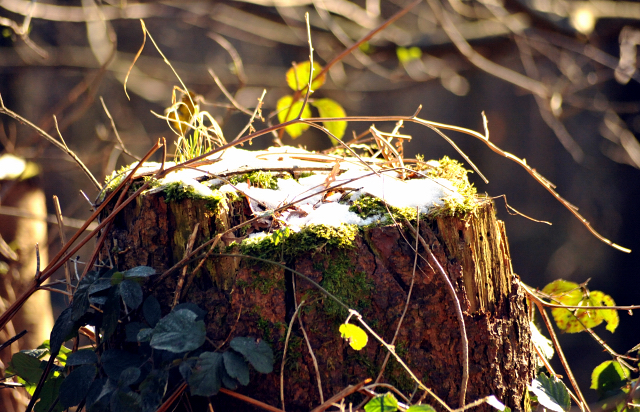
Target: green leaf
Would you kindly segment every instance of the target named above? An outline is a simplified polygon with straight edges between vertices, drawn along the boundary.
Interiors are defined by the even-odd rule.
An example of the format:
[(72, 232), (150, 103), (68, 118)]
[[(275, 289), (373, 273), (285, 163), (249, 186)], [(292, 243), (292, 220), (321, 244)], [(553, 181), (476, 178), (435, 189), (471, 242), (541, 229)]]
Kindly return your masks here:
[(203, 352), (199, 357), (197, 362), (190, 375), (188, 381), (190, 389), (192, 395), (207, 396), (212, 396), (217, 394), (221, 386), (221, 379), (223, 363), (223, 357), (220, 353), (210, 352)]
[(59, 392), (64, 379), (64, 376), (50, 376), (45, 382), (40, 393), (40, 399), (34, 408), (34, 412), (63, 412), (63, 407), (59, 401), (55, 407), (51, 410), (51, 406), (59, 396)]
[(405, 64), (410, 62), (414, 60), (420, 59), (422, 56), (422, 52), (420, 48), (416, 47), (407, 48), (401, 47), (396, 48), (397, 57), (401, 64)]
[(97, 369), (95, 365), (84, 365), (75, 369), (65, 378), (60, 387), (59, 392), (59, 399), (62, 406), (66, 409), (79, 404), (86, 396), (90, 388), (97, 373)]
[(119, 292), (124, 302), (130, 309), (134, 310), (138, 308), (142, 303), (143, 299), (143, 292), (141, 286), (137, 282), (130, 280), (126, 279), (119, 284)]
[[(309, 103), (318, 109), (320, 117), (328, 117), (341, 118), (346, 116), (346, 112), (340, 104), (332, 99), (326, 98), (321, 98)], [(323, 124), (333, 135), (339, 139), (343, 137), (347, 127), (347, 122), (343, 120), (338, 121), (323, 122)], [(332, 144), (337, 145), (337, 142), (331, 138)]]
[[(309, 79), (309, 68), (311, 67), (309, 62), (307, 61), (295, 65), (288, 70), (286, 74), (286, 80), (289, 87), (295, 91), (300, 90), (306, 90)], [(326, 82), (326, 75), (324, 74), (318, 78), (313, 80), (311, 87), (312, 92), (321, 87)], [(315, 77), (322, 70), (322, 66), (318, 62), (313, 62), (313, 76)]]
[(245, 358), (258, 372), (267, 374), (273, 372), (274, 356), (272, 350), (268, 344), (263, 340), (246, 337), (235, 337), (230, 343), (230, 347), (236, 351), (242, 354)]
[(142, 410), (141, 405), (142, 401), (140, 395), (134, 392), (117, 389), (111, 397), (110, 404), (110, 412), (138, 412)]
[(89, 308), (89, 288), (99, 277), (99, 273), (96, 271), (89, 271), (80, 281), (73, 296), (72, 311), (72, 319), (75, 321), (79, 320), (87, 311)]
[(412, 405), (405, 411), (408, 412), (436, 412), (435, 408), (429, 405)]
[(139, 380), (142, 373), (141, 369), (137, 367), (129, 367), (122, 371), (118, 379), (118, 387), (122, 388), (136, 384)]
[(144, 301), (142, 309), (144, 317), (147, 322), (151, 327), (155, 327), (157, 323), (161, 317), (161, 307), (156, 297), (151, 295)]
[(125, 271), (124, 274), (125, 279), (142, 278), (148, 277), (156, 273), (155, 269), (147, 266), (138, 266)]
[(236, 352), (232, 350), (229, 350), (225, 352), (224, 351), (223, 356), (224, 364), (226, 371), (231, 378), (235, 378), (240, 383), (245, 386), (249, 383), (250, 374), (248, 366), (245, 360), (241, 355)]
[(364, 408), (366, 412), (395, 412), (398, 408), (398, 404), (397, 400), (394, 395), (389, 392), (383, 395), (379, 395), (370, 400), (365, 406)]
[[(303, 100), (297, 100), (292, 107), (293, 96), (287, 95), (278, 100), (276, 109), (278, 112), (278, 119), (280, 123), (283, 123), (291, 120), (296, 119), (302, 107)], [(294, 139), (298, 137), (307, 130), (310, 126), (304, 123), (297, 123), (285, 127), (285, 131)], [(309, 105), (305, 105), (301, 118), (310, 118), (312, 115)]]
[(346, 340), (352, 348), (356, 350), (360, 350), (365, 347), (368, 341), (368, 336), (364, 330), (357, 326), (349, 323), (340, 325), (339, 329), (342, 338)]
[(187, 352), (198, 348), (204, 344), (206, 334), (204, 321), (200, 320), (196, 320), (197, 314), (190, 310), (186, 309), (180, 309), (173, 311), (159, 321), (153, 331), (153, 335), (150, 342), (151, 347), (177, 353)]
[(98, 358), (95, 352), (91, 349), (83, 349), (70, 354), (67, 358), (66, 367), (72, 366), (85, 365), (98, 364)]
[(596, 367), (593, 371), (591, 377), (591, 384), (590, 389), (596, 389), (601, 398), (609, 392), (620, 388), (625, 384), (627, 379), (630, 377), (630, 373), (628, 369), (622, 366), (617, 361), (605, 361)]
[(565, 412), (569, 410), (571, 403), (569, 392), (567, 388), (563, 382), (555, 377), (550, 378), (544, 373), (540, 373), (538, 377), (534, 379), (532, 383), (528, 388), (537, 397), (539, 404), (548, 409), (557, 412)]
[[(584, 328), (592, 328), (600, 325), (603, 321), (607, 321), (607, 330), (613, 332), (617, 328), (619, 321), (617, 311), (610, 309), (582, 309), (572, 310), (560, 308), (553, 308), (552, 315), (558, 327), (565, 332), (570, 333), (584, 332)], [(543, 293), (548, 293), (553, 299), (567, 306), (614, 306), (615, 302), (610, 296), (598, 291), (590, 291), (587, 295), (577, 283), (561, 280), (557, 280), (544, 287)]]
[(101, 355), (102, 366), (107, 376), (114, 381), (118, 381), (122, 372), (131, 367), (140, 367), (146, 360), (145, 358), (129, 352), (117, 349), (108, 349)]
[(14, 354), (11, 359), (10, 365), (11, 371), (17, 374), (20, 378), (29, 383), (37, 384), (43, 372), (43, 368), (41, 368), (42, 361), (37, 357), (31, 355), (23, 351), (21, 351)]

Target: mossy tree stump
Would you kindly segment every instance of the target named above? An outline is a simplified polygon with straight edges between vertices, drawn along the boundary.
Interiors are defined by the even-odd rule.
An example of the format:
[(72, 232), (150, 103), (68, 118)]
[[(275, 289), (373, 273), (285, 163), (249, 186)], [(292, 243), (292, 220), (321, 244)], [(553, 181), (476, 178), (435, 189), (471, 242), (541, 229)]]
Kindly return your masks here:
[[(268, 341), (277, 357), (273, 374), (252, 374), (250, 385), (237, 391), (281, 408), (279, 375), (286, 332), (297, 302), (306, 301), (300, 314), (317, 362), (325, 400), (349, 385), (378, 375), (387, 351), (372, 338), (364, 349), (355, 352), (340, 336), (337, 328), (346, 318), (346, 311), (317, 291), (310, 283), (279, 266), (247, 258), (214, 256), (220, 252), (250, 255), (278, 262), (313, 279), (352, 308), (360, 312), (367, 323), (388, 342), (392, 341), (405, 306), (413, 275), (414, 287), (395, 345), (397, 352), (422, 381), (452, 407), (457, 407), (462, 373), (460, 331), (453, 304), (442, 277), (420, 258), (414, 275), (413, 237), (401, 225), (387, 224), (363, 227), (349, 226), (332, 227), (312, 226), (297, 232), (282, 232), (278, 242), (270, 235), (258, 241), (240, 243), (247, 229), (240, 229), (227, 235), (192, 278), (192, 272), (200, 262), (199, 258), (188, 265), (186, 287), (182, 291), (179, 302), (193, 302), (206, 312), (207, 337), (211, 347), (225, 345), (234, 336), (252, 336)], [(421, 218), (419, 231), (451, 279), (463, 310), (469, 344), (469, 375), (467, 402), (493, 394), (514, 410), (524, 410), (526, 386), (532, 380), (535, 368), (526, 299), (512, 270), (504, 224), (496, 219), (493, 203), (483, 200), (470, 214)], [(120, 271), (145, 264), (163, 273), (183, 257), (188, 239), (196, 224), (200, 225), (194, 247), (253, 217), (246, 198), (227, 195), (215, 201), (187, 197), (166, 202), (167, 192), (158, 191), (143, 195), (126, 207), (115, 220), (106, 246)], [(284, 366), (284, 393), (286, 410), (310, 410), (321, 403), (314, 365), (299, 324), (295, 321)], [(159, 281), (149, 280), (146, 292), (157, 296), (165, 315), (170, 311), (182, 270), (177, 270)], [(385, 369), (382, 380), (411, 395), (417, 385), (393, 358)], [(212, 399), (218, 410), (228, 410), (236, 401), (222, 394)], [(346, 400), (357, 403), (363, 398), (355, 394)], [(438, 407), (436, 401), (427, 397), (424, 401)], [(479, 410), (493, 410), (486, 404)]]

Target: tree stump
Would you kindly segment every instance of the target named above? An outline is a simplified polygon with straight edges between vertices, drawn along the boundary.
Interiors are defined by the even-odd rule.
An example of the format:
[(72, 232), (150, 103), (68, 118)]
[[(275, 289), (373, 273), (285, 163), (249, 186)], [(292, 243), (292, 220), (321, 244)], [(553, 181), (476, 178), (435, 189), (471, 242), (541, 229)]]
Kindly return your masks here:
[[(305, 302), (299, 313), (303, 322), (294, 321), (284, 365), (284, 397), (286, 410), (310, 410), (321, 404), (318, 376), (324, 401), (351, 384), (377, 377), (387, 351), (370, 336), (367, 347), (355, 352), (340, 336), (338, 326), (346, 320), (347, 312), (289, 269), (305, 274), (356, 311), (389, 344), (398, 329), (395, 350), (422, 382), (453, 408), (457, 407), (462, 373), (460, 331), (452, 299), (442, 278), (424, 259), (419, 259), (414, 273), (414, 239), (404, 226), (385, 221), (358, 227), (354, 225), (329, 226), (319, 225), (304, 226), (299, 232), (282, 230), (266, 236), (246, 240), (247, 226), (226, 234), (213, 252), (189, 263), (178, 301), (194, 303), (206, 312), (207, 339), (216, 347), (227, 344), (232, 337), (255, 337), (267, 341), (277, 356), (273, 374), (252, 374), (250, 384), (237, 391), (280, 408), (280, 370), (286, 334), (297, 304)], [(469, 345), (469, 375), (467, 403), (492, 394), (514, 410), (524, 410), (526, 386), (534, 376), (535, 367), (526, 298), (512, 270), (504, 224), (496, 218), (492, 201), (476, 199), (475, 207), (465, 215), (429, 214), (420, 218), (419, 231), (450, 278), (463, 309)], [(188, 240), (197, 223), (198, 227), (194, 248), (215, 236), (258, 215), (248, 198), (229, 193), (216, 199), (200, 198), (188, 189), (178, 197), (174, 188), (148, 191), (126, 207), (114, 220), (103, 256), (109, 255), (121, 271), (146, 264), (162, 274), (184, 258)], [(179, 268), (163, 278), (147, 282), (147, 291), (159, 299), (164, 315), (170, 311), (183, 271)], [(417, 385), (392, 357), (380, 379), (407, 394), (414, 393)], [(247, 405), (220, 394), (213, 399), (215, 410), (247, 409)], [(248, 255), (276, 262), (282, 266), (230, 255)], [(249, 231), (269, 230), (258, 222), (249, 226)], [(358, 404), (364, 397), (355, 393), (346, 400)], [(413, 287), (404, 318), (399, 326), (412, 281)], [(299, 174), (299, 170), (280, 168), (277, 173)], [(112, 345), (122, 345), (123, 334), (116, 334)], [(435, 400), (427, 396), (423, 401), (439, 408)], [(317, 371), (307, 346), (311, 345), (317, 364)], [(485, 404), (479, 410), (494, 410)], [(413, 402), (423, 395), (418, 390)], [(307, 345), (301, 326), (309, 339)]]

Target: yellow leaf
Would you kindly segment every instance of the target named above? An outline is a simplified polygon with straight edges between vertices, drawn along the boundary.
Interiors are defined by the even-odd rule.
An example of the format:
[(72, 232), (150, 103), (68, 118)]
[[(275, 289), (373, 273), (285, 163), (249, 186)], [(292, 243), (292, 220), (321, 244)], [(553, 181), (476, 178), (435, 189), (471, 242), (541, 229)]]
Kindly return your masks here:
[(365, 331), (357, 326), (352, 324), (342, 324), (339, 328), (340, 333), (342, 338), (345, 339), (354, 350), (360, 350), (365, 347), (368, 341), (368, 337)]
[[(279, 99), (277, 103), (278, 118), (280, 123), (292, 120), (296, 118), (300, 112), (303, 103), (302, 99), (292, 104), (293, 98), (290, 94)], [(285, 131), (294, 139), (298, 137), (311, 126), (304, 123), (290, 125), (285, 127)], [(308, 118), (312, 116), (311, 110), (308, 105), (306, 105), (302, 114), (302, 118)]]
[[(287, 85), (295, 91), (300, 90), (305, 90), (308, 84), (310, 63), (307, 61), (295, 65), (288, 70), (286, 74)], [(311, 88), (312, 92), (318, 89), (325, 83), (326, 75), (323, 75), (312, 81)], [(322, 67), (319, 63), (315, 62), (313, 64), (313, 77), (315, 78), (322, 69)]]
[[(314, 100), (311, 104), (318, 109), (320, 117), (326, 117), (341, 118), (346, 116), (346, 113), (340, 104), (332, 99), (326, 98)], [(343, 137), (347, 126), (347, 122), (342, 120), (338, 121), (327, 121), (322, 123), (333, 135), (339, 139)], [(332, 142), (335, 146), (338, 143), (332, 138)]]

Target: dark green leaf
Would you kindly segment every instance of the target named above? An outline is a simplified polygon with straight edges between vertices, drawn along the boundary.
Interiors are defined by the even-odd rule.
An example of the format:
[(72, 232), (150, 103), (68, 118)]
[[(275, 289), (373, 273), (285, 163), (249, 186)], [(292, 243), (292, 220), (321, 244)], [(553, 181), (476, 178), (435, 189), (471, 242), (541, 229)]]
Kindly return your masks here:
[(563, 382), (555, 377), (550, 378), (544, 373), (540, 373), (538, 378), (534, 379), (529, 389), (537, 397), (539, 404), (548, 409), (557, 412), (567, 412), (571, 404), (571, 400), (568, 390)]
[(231, 348), (242, 354), (245, 358), (258, 372), (265, 373), (271, 373), (273, 370), (274, 358), (273, 353), (269, 345), (265, 341), (247, 337), (235, 337), (230, 343)]
[(238, 380), (238, 382), (245, 386), (249, 383), (250, 374), (249, 373), (249, 369), (245, 359), (241, 355), (236, 352), (232, 350), (227, 350), (223, 355), (224, 364), (226, 371), (230, 377)]
[(591, 377), (591, 389), (596, 389), (601, 398), (609, 392), (621, 388), (626, 382), (626, 380), (631, 376), (629, 370), (621, 366), (618, 362), (612, 361), (605, 361), (596, 367), (593, 371)]
[(149, 328), (145, 328), (140, 330), (137, 335), (137, 341), (140, 342), (149, 342), (151, 339), (153, 335), (153, 329)]
[(101, 358), (103, 368), (108, 377), (117, 382), (121, 373), (126, 369), (132, 367), (139, 367), (146, 361), (143, 357), (124, 351), (116, 349), (108, 349), (103, 354)]
[(141, 412), (142, 409), (141, 404), (141, 398), (139, 394), (130, 391), (126, 392), (122, 390), (118, 389), (111, 396), (110, 408), (111, 412)]
[(82, 365), (97, 364), (98, 362), (98, 358), (95, 352), (91, 349), (83, 349), (71, 354), (67, 357), (66, 367), (73, 366)]
[(165, 370), (152, 370), (146, 378), (140, 385), (140, 393), (142, 400), (142, 412), (155, 412), (161, 403), (167, 388), (168, 376), (168, 372)]
[(103, 336), (104, 340), (108, 340), (115, 331), (117, 327), (121, 308), (118, 288), (111, 288), (109, 292), (104, 308), (101, 327), (103, 331)]
[(217, 394), (221, 386), (223, 359), (221, 354), (213, 352), (205, 352), (200, 355), (196, 364), (192, 371), (188, 381), (190, 389), (192, 395), (203, 396), (212, 396)]
[(141, 330), (145, 329), (149, 329), (151, 331), (146, 324), (139, 322), (133, 322), (125, 324), (126, 342), (138, 342), (138, 334)]
[(226, 388), (231, 390), (235, 390), (239, 387), (240, 383), (235, 379), (228, 375), (228, 374), (225, 370), (225, 368), (221, 368), (222, 376), (222, 382), (223, 384)]
[(99, 273), (95, 271), (89, 271), (80, 281), (73, 296), (72, 313), (72, 319), (75, 321), (79, 320), (87, 311), (89, 308), (88, 290), (92, 283), (96, 281), (99, 277)]
[(78, 405), (86, 396), (98, 371), (94, 365), (84, 365), (75, 369), (65, 378), (60, 387), (59, 396), (61, 405), (65, 408), (67, 408)]
[(111, 279), (109, 278), (102, 278), (98, 279), (90, 285), (88, 289), (88, 293), (89, 295), (93, 295), (107, 290), (113, 286), (111, 283)]
[(179, 371), (182, 376), (184, 380), (188, 382), (193, 368), (195, 367), (197, 360), (193, 359), (188, 359), (183, 361), (182, 361), (179, 366)]
[(396, 398), (389, 392), (385, 394), (377, 396), (372, 399), (366, 404), (364, 408), (366, 412), (395, 412), (398, 408), (398, 403)]
[[(86, 406), (90, 408), (94, 404), (102, 399), (102, 400), (111, 398), (108, 395), (116, 388), (109, 383), (107, 378), (103, 377), (94, 380), (87, 394), (86, 399)], [(108, 407), (108, 401), (107, 404)]]
[(72, 318), (72, 307), (68, 307), (60, 314), (53, 327), (50, 337), (50, 352), (53, 357), (57, 356), (63, 343), (70, 338), (70, 336), (75, 330), (74, 320)]
[(124, 274), (125, 279), (137, 278), (141, 278), (148, 277), (155, 274), (157, 272), (153, 268), (146, 266), (139, 266), (125, 271)]
[(62, 376), (58, 376), (54, 377), (50, 376), (45, 382), (40, 393), (40, 399), (34, 408), (34, 412), (63, 412), (63, 406), (58, 402), (51, 410), (51, 407), (58, 398), (60, 389), (64, 379)]
[(189, 310), (197, 315), (195, 320), (204, 320), (205, 315), (206, 317), (207, 312), (198, 307), (197, 305), (191, 302), (184, 302), (186, 303), (181, 303), (174, 307), (172, 311), (176, 311), (185, 309)]
[(122, 298), (124, 302), (130, 309), (134, 310), (138, 308), (142, 303), (143, 297), (143, 292), (141, 286), (137, 282), (130, 280), (125, 280), (119, 284), (119, 291)]
[(178, 353), (187, 352), (199, 348), (205, 341), (206, 332), (204, 322), (200, 320), (196, 321), (197, 314), (188, 309), (180, 309), (173, 311), (159, 321), (154, 329), (150, 344), (155, 349), (167, 350), (171, 352)]
[(122, 371), (118, 379), (118, 387), (122, 388), (130, 386), (136, 384), (140, 378), (141, 374), (140, 368), (136, 367), (129, 367)]
[(11, 359), (10, 365), (11, 371), (12, 371), (25, 381), (34, 384), (38, 383), (39, 380), (42, 375), (43, 371), (41, 367), (42, 361), (36, 357), (26, 353), (23, 350), (14, 354)]
[(144, 301), (142, 309), (144, 317), (147, 322), (151, 327), (155, 327), (157, 323), (161, 317), (161, 307), (156, 297), (151, 295)]

